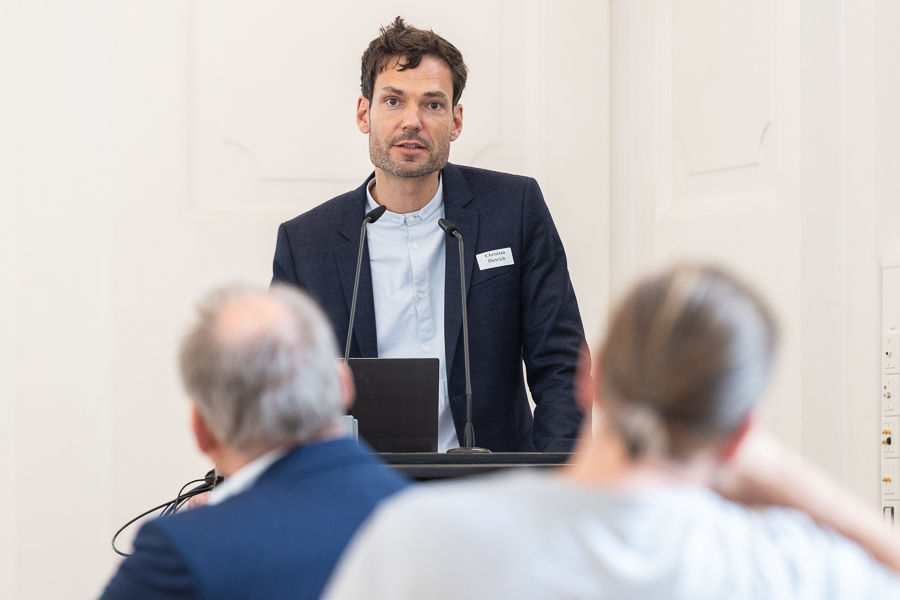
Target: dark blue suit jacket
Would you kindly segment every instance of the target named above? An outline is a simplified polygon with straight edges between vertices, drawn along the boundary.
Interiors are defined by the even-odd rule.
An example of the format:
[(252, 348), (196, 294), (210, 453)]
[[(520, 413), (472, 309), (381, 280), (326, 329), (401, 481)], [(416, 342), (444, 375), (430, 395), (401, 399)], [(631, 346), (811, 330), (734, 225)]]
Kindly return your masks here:
[[(574, 374), (584, 341), (583, 328), (568, 271), (564, 249), (535, 179), (449, 164), (443, 170), (444, 217), (457, 225), (464, 239), (473, 399), (473, 422), (477, 445), (496, 451), (570, 451), (582, 419), (574, 399)], [(341, 343), (346, 339), (361, 224), (366, 211), (366, 182), (360, 188), (337, 197), (279, 226), (272, 282), (286, 282), (304, 288), (324, 308)], [(447, 236), (444, 310), (449, 402), (460, 441), (465, 423), (465, 383), (457, 240)], [(366, 247), (361, 271), (351, 356), (376, 357), (378, 352), (371, 271)], [(515, 264), (481, 271), (476, 264), (476, 254), (510, 247)], [(523, 357), (527, 370), (529, 387), (536, 405), (534, 418), (528, 405), (522, 371)]]
[(278, 598), (317, 599), (347, 541), (380, 500), (406, 486), (406, 481), (378, 462), (365, 448), (349, 438), (303, 446), (289, 453), (264, 472), (252, 488), (217, 505), (192, 509), (144, 524), (134, 542), (134, 554), (125, 560), (107, 587), (102, 599), (143, 600), (166, 598), (236, 600)]

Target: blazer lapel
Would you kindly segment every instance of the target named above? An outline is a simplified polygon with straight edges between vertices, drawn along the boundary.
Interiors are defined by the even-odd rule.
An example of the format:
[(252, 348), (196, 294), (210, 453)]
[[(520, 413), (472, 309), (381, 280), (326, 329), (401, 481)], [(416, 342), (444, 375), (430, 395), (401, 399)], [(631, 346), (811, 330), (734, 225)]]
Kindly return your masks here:
[[(461, 172), (453, 164), (447, 164), (443, 171), (443, 178), (445, 218), (456, 225), (464, 241), (464, 269), (466, 276), (466, 293), (467, 297), (473, 269), (478, 232), (479, 214), (470, 204), (473, 196)], [(445, 335), (445, 347), (448, 378), (452, 370), (457, 345), (461, 342), (462, 318), (459, 272), (459, 260), (458, 241), (455, 237), (447, 236), (445, 251), (445, 297), (444, 301)]]
[[(362, 186), (353, 192), (339, 219), (338, 232), (346, 241), (335, 246), (334, 254), (346, 302), (348, 323), (351, 307), (359, 243), (360, 228), (366, 213), (366, 187), (371, 175)], [(377, 337), (372, 280), (367, 242), (364, 247), (360, 273), (353, 337), (355, 344), (351, 343), (351, 356), (377, 357)], [(346, 337), (339, 340), (341, 354), (343, 353)]]

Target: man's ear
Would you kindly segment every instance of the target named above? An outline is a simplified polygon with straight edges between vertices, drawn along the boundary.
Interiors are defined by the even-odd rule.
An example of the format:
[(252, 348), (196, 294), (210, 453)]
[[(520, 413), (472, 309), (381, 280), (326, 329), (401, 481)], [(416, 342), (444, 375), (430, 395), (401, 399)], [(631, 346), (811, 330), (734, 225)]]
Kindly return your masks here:
[(460, 136), (463, 122), (463, 108), (461, 104), (458, 104), (453, 107), (453, 122), (451, 130), (450, 140), (455, 141)]
[(338, 375), (343, 398), (343, 407), (345, 412), (351, 408), (355, 399), (355, 386), (351, 371), (342, 360), (337, 362)]
[(720, 447), (720, 455), (723, 462), (728, 462), (734, 459), (746, 439), (755, 426), (755, 417), (751, 412), (741, 423), (736, 429), (733, 434), (726, 439)]
[(370, 131), (369, 119), (370, 101), (363, 96), (359, 96), (357, 104), (356, 119), (358, 128), (363, 133), (367, 135)]
[[(591, 374), (591, 362), (590, 355), (586, 347), (582, 351), (579, 355), (579, 362), (576, 373), (575, 389), (576, 403), (585, 418), (591, 418), (596, 393), (595, 380)], [(599, 366), (599, 354), (597, 361)], [(600, 375), (595, 372), (595, 376)]]
[(201, 452), (208, 455), (218, 447), (220, 443), (207, 424), (195, 405), (191, 407), (191, 423), (194, 436), (198, 447)]

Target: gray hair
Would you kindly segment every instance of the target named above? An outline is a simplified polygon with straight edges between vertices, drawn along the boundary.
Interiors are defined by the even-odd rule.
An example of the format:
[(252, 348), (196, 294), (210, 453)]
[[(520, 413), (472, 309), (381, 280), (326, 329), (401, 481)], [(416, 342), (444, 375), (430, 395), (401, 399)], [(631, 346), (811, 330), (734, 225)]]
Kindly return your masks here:
[(775, 322), (768, 307), (753, 290), (718, 267), (700, 265), (679, 265), (644, 280), (627, 295), (613, 315), (604, 345), (600, 386), (605, 408), (613, 426), (623, 438), (630, 456), (663, 455), (682, 460), (709, 442), (729, 436), (742, 424), (758, 400), (768, 379), (777, 337)]
[(338, 375), (337, 348), (333, 332), (324, 314), (307, 295), (294, 288), (275, 284), (270, 290), (239, 284), (211, 291), (198, 306), (198, 320), (183, 340), (180, 353), (181, 376), (185, 387), (210, 429), (220, 441), (243, 453), (257, 454), (279, 446), (300, 444), (313, 438), (323, 430), (335, 424), (342, 413), (342, 390)]

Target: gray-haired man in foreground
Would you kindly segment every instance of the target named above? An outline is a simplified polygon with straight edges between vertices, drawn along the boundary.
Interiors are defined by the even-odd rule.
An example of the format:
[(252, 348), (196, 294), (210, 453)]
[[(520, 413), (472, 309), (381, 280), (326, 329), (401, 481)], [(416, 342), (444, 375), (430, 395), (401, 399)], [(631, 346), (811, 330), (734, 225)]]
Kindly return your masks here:
[(270, 290), (247, 287), (231, 287), (210, 293), (199, 307), (199, 318), (183, 341), (180, 359), (183, 382), (193, 402), (192, 420), (197, 446), (215, 463), (217, 471), (229, 478), (214, 490), (207, 505), (147, 523), (136, 536), (134, 554), (124, 561), (102, 598), (136, 600), (156, 598), (215, 598), (220, 599), (317, 598), (347, 540), (380, 500), (405, 486), (406, 482), (382, 465), (354, 440), (343, 437), (340, 421), (354, 394), (349, 373), (340, 361), (332, 331), (318, 307), (301, 291), (277, 285)]

